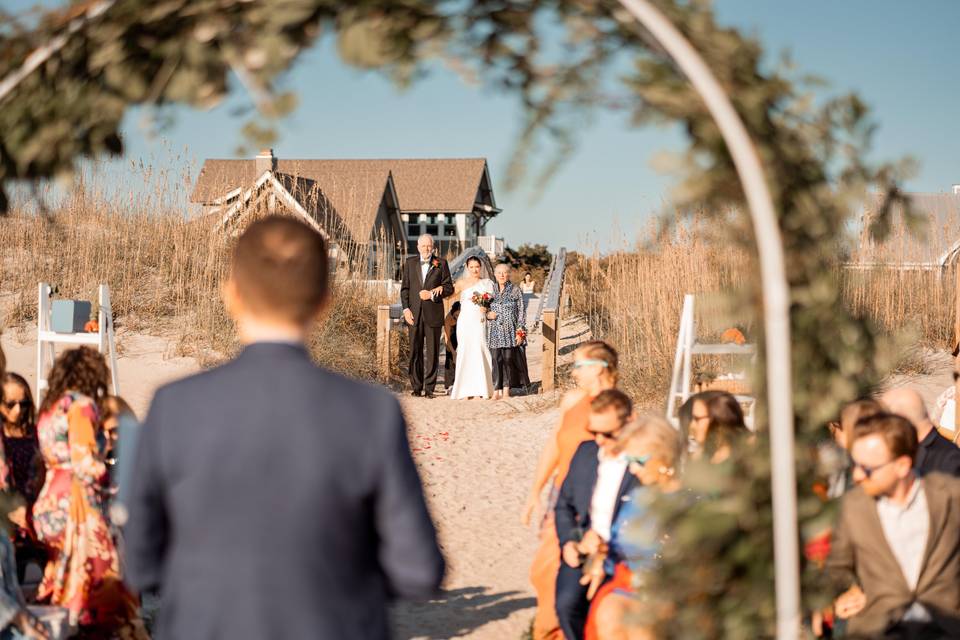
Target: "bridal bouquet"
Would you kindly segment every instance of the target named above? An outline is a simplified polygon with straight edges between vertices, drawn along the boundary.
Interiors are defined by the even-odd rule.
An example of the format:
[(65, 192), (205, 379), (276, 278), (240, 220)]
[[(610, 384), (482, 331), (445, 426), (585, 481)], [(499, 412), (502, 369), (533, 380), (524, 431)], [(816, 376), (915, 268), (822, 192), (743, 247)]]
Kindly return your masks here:
[(478, 291), (472, 294), (471, 300), (474, 304), (481, 307), (485, 309), (489, 309), (491, 305), (493, 297), (488, 293), (482, 293)]

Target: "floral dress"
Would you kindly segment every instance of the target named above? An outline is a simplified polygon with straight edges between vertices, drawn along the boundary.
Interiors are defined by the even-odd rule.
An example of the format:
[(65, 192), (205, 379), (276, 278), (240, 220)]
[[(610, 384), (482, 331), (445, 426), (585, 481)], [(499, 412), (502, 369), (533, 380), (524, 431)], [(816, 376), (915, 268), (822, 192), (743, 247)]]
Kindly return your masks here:
[(511, 282), (508, 281), (497, 291), (489, 309), (497, 313), (497, 318), (489, 323), (488, 345), (491, 349), (500, 348), (512, 348), (517, 346), (516, 339), (517, 330), (525, 329), (525, 312), (523, 296), (519, 288)]
[(81, 625), (85, 637), (106, 638), (149, 638), (137, 613), (137, 602), (121, 581), (119, 557), (108, 526), (100, 496), (107, 470), (98, 450), (95, 433), (99, 418), (97, 407), (89, 397), (71, 391), (39, 418), (37, 427), (41, 451), (47, 467), (45, 483), (34, 506), (34, 526), (38, 537), (49, 549), (50, 557), (37, 595), (37, 599), (68, 608), (71, 622)]

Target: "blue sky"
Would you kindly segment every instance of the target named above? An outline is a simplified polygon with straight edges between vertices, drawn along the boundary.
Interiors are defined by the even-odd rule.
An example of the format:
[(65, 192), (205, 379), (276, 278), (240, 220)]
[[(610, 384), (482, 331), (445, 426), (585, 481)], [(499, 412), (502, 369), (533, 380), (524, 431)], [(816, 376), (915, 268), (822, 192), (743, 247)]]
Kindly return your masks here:
[[(451, 72), (440, 68), (402, 94), (384, 77), (340, 64), (329, 38), (301, 58), (284, 83), (299, 93), (299, 107), (284, 123), (274, 152), (281, 157), (351, 158), (374, 157), (488, 157), (502, 215), (489, 228), (515, 246), (525, 242), (543, 242), (556, 247), (614, 246), (631, 239), (667, 199), (674, 178), (656, 173), (650, 162), (659, 151), (682, 149), (683, 139), (675, 129), (627, 130), (623, 114), (602, 114), (582, 128), (578, 150), (535, 201), (528, 188), (509, 193), (503, 188), (506, 166), (521, 123), (521, 109), (515, 97), (465, 84)], [(834, 93), (855, 90), (871, 105), (879, 125), (873, 156), (883, 160), (910, 154), (920, 162), (919, 173), (907, 186), (917, 191), (941, 191), (960, 181), (960, 121), (957, 116), (960, 96), (956, 62), (960, 57), (960, 2), (953, 0), (802, 0), (718, 0), (715, 4), (720, 20), (757, 36), (772, 56), (789, 50), (799, 70), (825, 78)], [(195, 173), (205, 157), (234, 157), (244, 119), (231, 116), (231, 109), (247, 102), (241, 94), (208, 112), (177, 110), (175, 124), (159, 138), (150, 138), (134, 115), (124, 129), (129, 158), (165, 163), (173, 154), (186, 160)], [(13, 0), (14, 7), (33, 3)]]

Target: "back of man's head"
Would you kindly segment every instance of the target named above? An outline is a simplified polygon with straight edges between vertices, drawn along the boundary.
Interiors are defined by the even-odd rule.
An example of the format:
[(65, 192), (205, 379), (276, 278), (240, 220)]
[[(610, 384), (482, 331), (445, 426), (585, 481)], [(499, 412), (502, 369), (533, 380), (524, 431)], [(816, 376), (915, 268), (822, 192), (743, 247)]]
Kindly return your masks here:
[(301, 221), (285, 216), (270, 216), (253, 223), (240, 237), (234, 251), (231, 267), (231, 277), (236, 291), (249, 313), (264, 319), (304, 325), (317, 314), (329, 295), (327, 245), (322, 235)]
[(881, 402), (888, 412), (904, 417), (912, 423), (916, 428), (920, 429), (929, 422), (929, 416), (922, 396), (915, 390), (901, 387), (888, 390), (881, 396)]

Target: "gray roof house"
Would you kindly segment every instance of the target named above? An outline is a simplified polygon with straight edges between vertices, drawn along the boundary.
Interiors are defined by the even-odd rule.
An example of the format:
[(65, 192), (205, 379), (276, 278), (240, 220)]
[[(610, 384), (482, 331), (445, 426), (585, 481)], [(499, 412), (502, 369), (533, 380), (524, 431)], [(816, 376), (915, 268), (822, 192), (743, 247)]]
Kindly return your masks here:
[(281, 209), (302, 217), (327, 236), (340, 253), (362, 254), (371, 273), (389, 265), (398, 266), (404, 255), (415, 252), (416, 238), (423, 232), (436, 236), (441, 252), (457, 254), (476, 243), (489, 220), (498, 213), (487, 163), (484, 158), (452, 159), (335, 160), (279, 159), (265, 149), (253, 160), (207, 159), (202, 167), (189, 200), (201, 206), (202, 215), (219, 217), (221, 226), (230, 227), (255, 212)]

